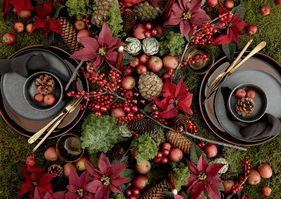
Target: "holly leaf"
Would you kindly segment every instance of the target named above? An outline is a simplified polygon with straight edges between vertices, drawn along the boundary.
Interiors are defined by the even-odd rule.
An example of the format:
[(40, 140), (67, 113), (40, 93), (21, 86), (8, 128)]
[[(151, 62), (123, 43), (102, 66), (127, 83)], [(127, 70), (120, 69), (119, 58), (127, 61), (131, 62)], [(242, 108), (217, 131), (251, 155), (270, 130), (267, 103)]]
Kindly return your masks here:
[(126, 52), (124, 52), (123, 57), (123, 65), (127, 65), (128, 64), (132, 61), (134, 61), (134, 57), (129, 54)]
[(234, 56), (234, 54), (236, 50), (237, 46), (235, 42), (232, 40), (227, 44), (226, 45), (222, 45), (222, 49), (224, 53), (227, 57), (229, 61), (232, 61)]
[(242, 3), (232, 9), (233, 14), (239, 16), (240, 16), (241, 19), (244, 19), (245, 18), (246, 8), (245, 7)]
[(190, 151), (190, 159), (192, 163), (197, 164), (200, 156), (204, 153), (203, 152), (195, 143), (192, 143)]

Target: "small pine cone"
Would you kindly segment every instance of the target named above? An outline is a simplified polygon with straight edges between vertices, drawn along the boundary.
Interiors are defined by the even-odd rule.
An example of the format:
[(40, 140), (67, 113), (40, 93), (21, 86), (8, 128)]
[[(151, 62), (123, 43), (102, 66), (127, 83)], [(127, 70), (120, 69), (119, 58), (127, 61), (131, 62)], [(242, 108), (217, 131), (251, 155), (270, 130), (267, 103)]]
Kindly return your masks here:
[(63, 33), (61, 35), (62, 38), (65, 43), (69, 49), (70, 53), (72, 53), (80, 49), (81, 47), (77, 40), (77, 35), (75, 30), (72, 24), (67, 20), (63, 17), (61, 17), (60, 20), (60, 26), (62, 30)]
[(131, 11), (129, 11), (125, 12), (122, 16), (123, 22), (123, 26), (124, 32), (128, 32), (129, 31), (133, 28), (137, 21), (137, 16), (135, 12)]
[(183, 132), (188, 130), (187, 125), (188, 117), (186, 115), (182, 114), (178, 114), (174, 120), (173, 125), (173, 129), (178, 132)]
[(141, 199), (158, 199), (165, 198), (165, 192), (169, 190), (170, 189), (170, 185), (168, 181), (169, 180), (163, 180), (163, 181), (155, 185), (146, 191), (140, 198)]
[(155, 134), (157, 132), (158, 128), (157, 124), (153, 121), (149, 119), (139, 119), (135, 120), (131, 120), (128, 124), (128, 129), (138, 134), (147, 133), (151, 135)]
[(56, 175), (54, 176), (56, 177), (61, 177), (63, 174), (63, 167), (59, 165), (55, 164), (53, 165), (51, 165), (48, 169), (48, 173)]
[(185, 153), (189, 153), (190, 148), (192, 143), (186, 136), (180, 133), (172, 131), (170, 131), (169, 133), (168, 131), (167, 138), (168, 142), (170, 142), (173, 146), (178, 148), (182, 150)]
[(53, 92), (55, 85), (55, 83), (54, 78), (47, 74), (43, 74), (45, 75), (41, 75), (37, 78), (36, 78), (35, 82), (35, 86), (38, 92), (39, 93), (43, 95), (47, 95)]

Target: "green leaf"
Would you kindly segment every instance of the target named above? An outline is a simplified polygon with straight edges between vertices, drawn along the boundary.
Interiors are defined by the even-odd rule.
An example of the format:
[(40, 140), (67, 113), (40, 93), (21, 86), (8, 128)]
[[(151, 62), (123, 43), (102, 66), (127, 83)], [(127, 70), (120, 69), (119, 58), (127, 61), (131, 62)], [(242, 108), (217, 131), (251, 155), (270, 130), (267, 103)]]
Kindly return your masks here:
[(131, 169), (125, 168), (127, 169), (125, 169), (121, 172), (121, 176), (126, 177), (128, 180), (128, 182), (132, 181), (135, 175), (135, 171)]
[(134, 61), (134, 57), (129, 54), (126, 52), (124, 52), (123, 57), (123, 65), (127, 65), (128, 64), (132, 61)]
[(65, 6), (61, 4), (60, 4), (56, 7), (55, 11), (56, 9), (56, 11), (53, 16), (53, 19), (55, 19), (59, 17), (60, 12), (64, 7), (65, 9)]
[(200, 156), (202, 155), (203, 151), (194, 143), (193, 142), (190, 150), (190, 159), (192, 163), (197, 164)]
[(231, 60), (232, 62), (234, 55), (234, 54), (236, 50), (237, 46), (236, 44), (232, 39), (231, 42), (225, 45), (222, 45), (222, 49), (225, 55), (226, 55), (230, 62)]
[(246, 9), (243, 4), (239, 4), (239, 5), (233, 8), (232, 11), (234, 15), (240, 16), (241, 19), (244, 19), (245, 17)]

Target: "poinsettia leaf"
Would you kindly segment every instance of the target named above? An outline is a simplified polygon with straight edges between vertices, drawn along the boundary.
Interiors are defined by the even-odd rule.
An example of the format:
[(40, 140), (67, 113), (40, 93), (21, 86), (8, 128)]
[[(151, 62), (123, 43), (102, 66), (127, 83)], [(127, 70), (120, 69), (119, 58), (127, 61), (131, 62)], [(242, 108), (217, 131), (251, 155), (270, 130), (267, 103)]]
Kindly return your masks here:
[(225, 45), (222, 45), (222, 49), (224, 53), (230, 62), (231, 60), (232, 62), (234, 55), (234, 54), (236, 50), (237, 46), (235, 42), (232, 40), (230, 40), (232, 41)]
[(190, 161), (191, 159), (192, 163), (197, 164), (200, 156), (204, 153), (203, 152), (195, 143), (192, 143), (190, 151)]
[(134, 57), (129, 54), (126, 52), (124, 52), (123, 57), (123, 65), (127, 65), (128, 64), (135, 59), (134, 58)]
[(152, 113), (153, 111), (151, 104), (149, 104), (145, 106), (144, 111), (144, 112), (148, 113)]
[(244, 19), (245, 17), (246, 9), (244, 5), (243, 4), (239, 4), (239, 5), (233, 8), (232, 11), (233, 14), (236, 15), (240, 16), (241, 19)]
[(127, 169), (125, 169), (119, 174), (122, 176), (127, 178), (129, 183), (131, 181), (132, 181), (135, 175), (135, 171), (131, 169), (125, 168)]
[(60, 12), (64, 7), (65, 9), (65, 6), (61, 4), (59, 4), (59, 5), (55, 7), (55, 12), (52, 18), (55, 19), (59, 17)]

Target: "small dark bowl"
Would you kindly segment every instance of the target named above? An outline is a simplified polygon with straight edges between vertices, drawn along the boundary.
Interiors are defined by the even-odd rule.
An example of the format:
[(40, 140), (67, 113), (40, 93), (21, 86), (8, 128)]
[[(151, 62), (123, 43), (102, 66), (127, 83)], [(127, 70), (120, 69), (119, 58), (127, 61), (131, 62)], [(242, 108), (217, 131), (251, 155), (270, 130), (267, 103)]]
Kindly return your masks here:
[[(262, 118), (263, 115), (265, 114), (267, 106), (267, 99), (266, 95), (263, 90), (259, 87), (255, 85), (251, 84), (241, 84), (237, 86), (231, 91), (231, 92), (228, 99), (227, 107), (232, 116), (238, 120), (245, 123), (250, 123), (255, 122)], [(254, 111), (248, 116), (243, 117), (236, 112), (236, 104), (238, 100), (235, 95), (236, 90), (241, 88), (247, 90), (252, 89), (256, 91), (256, 95), (254, 99), (253, 98), (254, 104)]]
[[(29, 104), (30, 104), (35, 108), (41, 110), (46, 110), (46, 111), (54, 108), (62, 101), (63, 95), (63, 87), (62, 83), (58, 77), (51, 73), (47, 72), (37, 72), (33, 74), (26, 79), (23, 89), (25, 99), (27, 100)], [(49, 75), (53, 78), (55, 82), (55, 86), (53, 92), (51, 93), (55, 96), (56, 100), (55, 104), (50, 106), (42, 102), (36, 102), (34, 99), (34, 97), (37, 92), (37, 90), (35, 86), (35, 80), (41, 75), (45, 75), (43, 74), (47, 74)]]

